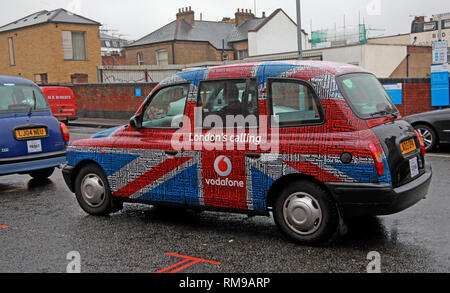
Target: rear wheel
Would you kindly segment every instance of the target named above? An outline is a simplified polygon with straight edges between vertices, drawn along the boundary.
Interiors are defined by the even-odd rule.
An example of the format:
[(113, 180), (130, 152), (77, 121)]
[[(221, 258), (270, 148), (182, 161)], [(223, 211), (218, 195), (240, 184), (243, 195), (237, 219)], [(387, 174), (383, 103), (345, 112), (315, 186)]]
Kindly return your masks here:
[(330, 240), (337, 230), (339, 222), (339, 217), (336, 205), (328, 193), (318, 185), (306, 180), (290, 182), (281, 192), (275, 201), (273, 214), (275, 222), (283, 233), (289, 240), (299, 244), (314, 245), (322, 244)]
[(415, 128), (423, 138), (426, 150), (427, 151), (429, 151), (436, 147), (437, 141), (437, 137), (435, 132), (431, 127), (424, 125), (416, 125)]
[(122, 203), (113, 199), (108, 182), (103, 170), (98, 165), (90, 164), (83, 167), (79, 172), (75, 181), (75, 192), (77, 200), (81, 207), (86, 213), (97, 216), (105, 216), (122, 209)]
[(30, 172), (29, 175), (33, 178), (39, 180), (47, 179), (48, 178), (53, 174), (54, 170), (54, 168), (46, 168), (48, 169), (43, 169)]

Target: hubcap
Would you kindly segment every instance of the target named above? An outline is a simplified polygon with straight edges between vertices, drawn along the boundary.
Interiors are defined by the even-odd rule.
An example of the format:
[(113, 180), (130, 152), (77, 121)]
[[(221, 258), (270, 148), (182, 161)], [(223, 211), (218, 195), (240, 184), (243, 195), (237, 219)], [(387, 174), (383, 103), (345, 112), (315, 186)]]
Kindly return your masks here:
[(105, 199), (105, 188), (103, 183), (101, 179), (98, 175), (94, 174), (87, 174), (83, 179), (81, 185), (81, 190), (82, 196), (85, 202), (90, 206), (95, 208), (101, 206)]
[(295, 232), (301, 235), (310, 235), (316, 232), (320, 228), (322, 221), (322, 211), (316, 199), (310, 195), (306, 193), (295, 193), (289, 196), (285, 202), (283, 209), (283, 214), (285, 221), (290, 228)]
[(432, 145), (433, 137), (432, 133), (426, 129), (419, 128), (418, 131), (419, 133), (422, 137), (423, 138), (426, 149), (427, 149)]

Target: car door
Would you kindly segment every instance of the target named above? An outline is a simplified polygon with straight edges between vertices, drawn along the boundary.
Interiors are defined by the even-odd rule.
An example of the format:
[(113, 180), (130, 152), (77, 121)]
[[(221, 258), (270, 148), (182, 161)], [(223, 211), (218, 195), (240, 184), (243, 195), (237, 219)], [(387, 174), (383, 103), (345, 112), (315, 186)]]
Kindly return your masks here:
[(135, 126), (129, 126), (117, 134), (118, 138), (114, 145), (119, 149), (121, 154), (128, 157), (128, 163), (124, 166), (109, 179), (112, 191), (114, 196), (126, 197), (134, 200), (159, 203), (190, 204), (198, 204), (197, 156), (195, 152), (175, 150), (172, 141), (174, 136), (182, 127), (179, 118), (184, 116), (188, 95), (193, 87), (188, 83), (163, 87), (149, 97), (143, 106), (141, 114), (137, 115), (139, 123)]
[(450, 141), (450, 109), (445, 109), (447, 110), (438, 111), (434, 112), (434, 114), (432, 118), (434, 122), (433, 125), (438, 132), (439, 138), (441, 143), (449, 143)]
[(258, 114), (258, 104), (256, 80), (246, 79), (234, 79), (230, 80), (213, 80), (200, 82), (199, 92), (193, 138), (196, 148), (201, 144), (202, 154), (202, 201), (205, 206), (241, 210), (253, 210), (251, 196), (248, 192), (247, 179), (251, 175), (246, 167), (247, 156), (260, 157), (259, 151)]

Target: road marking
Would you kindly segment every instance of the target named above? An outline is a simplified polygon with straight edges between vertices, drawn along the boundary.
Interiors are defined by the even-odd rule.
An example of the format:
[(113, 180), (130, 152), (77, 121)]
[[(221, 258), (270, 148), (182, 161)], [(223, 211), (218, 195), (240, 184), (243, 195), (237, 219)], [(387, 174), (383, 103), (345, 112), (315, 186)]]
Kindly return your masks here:
[(450, 158), (450, 154), (426, 154), (426, 156), (433, 157), (448, 158)]
[(5, 225), (0, 225), (0, 228), (5, 229), (9, 227)]
[(202, 262), (214, 264), (219, 265), (222, 263), (214, 261), (204, 259), (187, 256), (171, 253), (165, 253), (166, 255), (173, 256), (184, 259), (170, 266), (160, 270), (159, 270), (154, 273), (176, 273), (185, 269), (195, 264)]

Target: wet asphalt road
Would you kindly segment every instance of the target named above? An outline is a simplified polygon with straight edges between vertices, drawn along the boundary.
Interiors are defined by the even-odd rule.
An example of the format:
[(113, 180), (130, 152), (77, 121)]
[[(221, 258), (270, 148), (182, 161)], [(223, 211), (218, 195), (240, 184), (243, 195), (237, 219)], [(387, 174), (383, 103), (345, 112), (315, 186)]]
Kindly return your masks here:
[[(99, 218), (87, 215), (80, 209), (73, 194), (66, 187), (60, 170), (56, 170), (52, 177), (47, 182), (37, 182), (25, 175), (0, 176), (0, 272), (65, 272), (70, 261), (66, 259), (68, 252), (77, 251), (81, 255), (81, 272), (157, 272), (183, 260), (173, 254), (194, 257), (221, 263), (199, 262), (186, 262), (187, 266), (179, 272), (188, 273), (246, 273), (351, 272), (365, 273), (369, 262), (366, 258), (369, 252), (376, 251), (381, 255), (381, 272), (450, 272), (450, 147), (426, 157), (432, 163), (434, 175), (429, 197), (410, 209), (392, 216), (354, 220), (347, 224), (347, 231), (333, 245), (323, 248), (297, 246), (284, 240), (271, 218), (261, 217), (250, 218), (246, 216), (211, 212), (196, 213), (189, 211), (169, 210), (144, 205), (126, 204), (122, 211), (109, 217)], [(72, 139), (77, 139), (90, 136), (96, 129), (70, 127)]]

